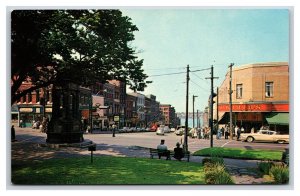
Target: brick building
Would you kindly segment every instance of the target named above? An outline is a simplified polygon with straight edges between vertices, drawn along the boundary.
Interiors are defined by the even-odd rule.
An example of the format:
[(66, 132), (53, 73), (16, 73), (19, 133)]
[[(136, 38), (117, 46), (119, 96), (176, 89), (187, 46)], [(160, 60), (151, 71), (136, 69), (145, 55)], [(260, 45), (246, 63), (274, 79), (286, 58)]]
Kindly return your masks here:
[[(246, 132), (250, 132), (253, 127), (257, 130), (264, 125), (268, 125), (271, 129), (283, 132), (289, 132), (289, 67), (287, 62), (270, 62), (266, 63), (248, 64), (232, 68), (232, 101), (233, 121), (233, 125), (243, 126)], [(229, 122), (229, 113), (230, 109), (229, 104), (229, 72), (228, 72), (225, 79), (219, 88), (218, 103), (214, 105), (214, 119), (217, 119), (217, 105), (218, 105), (218, 114), (219, 124), (224, 124)]]

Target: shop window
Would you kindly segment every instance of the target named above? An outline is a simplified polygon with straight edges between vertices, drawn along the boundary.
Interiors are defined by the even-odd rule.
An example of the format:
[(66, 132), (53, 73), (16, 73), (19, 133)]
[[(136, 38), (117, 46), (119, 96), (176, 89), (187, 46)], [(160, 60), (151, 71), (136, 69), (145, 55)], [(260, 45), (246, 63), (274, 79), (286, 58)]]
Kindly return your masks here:
[(237, 84), (236, 87), (236, 97), (237, 99), (241, 99), (242, 97), (242, 91), (243, 87), (242, 84)]
[(265, 95), (268, 99), (268, 97), (273, 97), (273, 82), (266, 82), (265, 85)]

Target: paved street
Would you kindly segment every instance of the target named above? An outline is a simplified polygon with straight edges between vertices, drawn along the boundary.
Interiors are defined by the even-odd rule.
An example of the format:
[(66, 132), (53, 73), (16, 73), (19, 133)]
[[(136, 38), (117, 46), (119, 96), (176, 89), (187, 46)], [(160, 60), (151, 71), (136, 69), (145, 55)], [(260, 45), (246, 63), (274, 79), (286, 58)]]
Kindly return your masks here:
[[(177, 136), (173, 133), (168, 133), (163, 136), (158, 135), (154, 132), (141, 132), (139, 133), (117, 133), (115, 138), (111, 136), (113, 135), (109, 133), (105, 133), (84, 134), (84, 138), (92, 141), (100, 146), (106, 145), (131, 146), (137, 146), (151, 148), (155, 148), (159, 144), (161, 139), (164, 139), (166, 144), (170, 148), (174, 148), (176, 143), (181, 141), (181, 138), (183, 141), (183, 136)], [(266, 143), (249, 143), (240, 141), (232, 140), (224, 140), (226, 139), (216, 140), (214, 137), (213, 146), (216, 147), (231, 147), (235, 148), (258, 149), (270, 149), (283, 150), (289, 147), (289, 144)], [(16, 128), (16, 136), (17, 140), (22, 141), (34, 142), (39, 143), (44, 143), (46, 138), (46, 134), (42, 133), (38, 130), (29, 128)], [(192, 153), (200, 149), (210, 147), (210, 140), (188, 138), (188, 145), (189, 149)]]

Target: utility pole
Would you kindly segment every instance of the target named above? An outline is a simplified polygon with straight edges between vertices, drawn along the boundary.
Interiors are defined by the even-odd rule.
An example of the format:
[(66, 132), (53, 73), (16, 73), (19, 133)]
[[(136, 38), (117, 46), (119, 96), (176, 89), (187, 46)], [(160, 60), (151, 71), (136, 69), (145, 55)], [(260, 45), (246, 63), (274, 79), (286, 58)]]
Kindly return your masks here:
[(193, 95), (193, 129), (195, 127), (194, 124), (194, 106), (195, 98), (199, 96), (197, 96)]
[(199, 128), (199, 117), (198, 108), (197, 110), (197, 122), (196, 120), (197, 124), (197, 128)]
[(189, 69), (189, 65), (187, 65), (187, 70), (186, 85), (186, 112), (185, 127), (184, 143), (184, 148), (185, 152), (188, 152), (188, 136), (187, 138), (188, 134), (188, 108), (189, 92), (189, 79), (190, 81), (189, 74), (190, 70)]
[(211, 69), (211, 77), (209, 78), (205, 78), (207, 79), (211, 79), (211, 87), (210, 104), (210, 117), (209, 121), (210, 129), (210, 146), (212, 149), (213, 145), (213, 103), (214, 105), (213, 99), (216, 95), (213, 91), (213, 81), (214, 79), (218, 79), (218, 77), (214, 77), (213, 69), (214, 70), (213, 65), (212, 64)]
[(232, 92), (233, 94), (232, 87), (232, 67), (234, 64), (235, 63), (231, 63), (229, 66), (230, 70), (229, 86), (229, 96), (230, 112), (230, 139), (233, 140), (233, 132), (232, 117)]
[(216, 113), (217, 111), (217, 130), (219, 130), (219, 112), (218, 108), (219, 98), (219, 87), (217, 87), (217, 100), (216, 104), (217, 108), (216, 111), (217, 109)]

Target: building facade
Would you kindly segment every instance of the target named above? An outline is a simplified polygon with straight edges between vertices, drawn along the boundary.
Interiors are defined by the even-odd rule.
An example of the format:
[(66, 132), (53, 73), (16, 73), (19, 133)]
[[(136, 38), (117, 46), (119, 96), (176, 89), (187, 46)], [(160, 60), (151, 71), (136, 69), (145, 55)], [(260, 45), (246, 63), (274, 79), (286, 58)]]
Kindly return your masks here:
[(173, 107), (169, 104), (160, 104), (160, 112), (161, 112), (163, 117), (163, 121), (162, 124), (168, 125), (170, 127), (175, 127), (177, 126), (176, 119), (176, 112), (174, 107)]
[[(286, 133), (289, 131), (289, 67), (287, 62), (270, 62), (266, 63), (261, 63), (244, 65), (232, 68), (232, 102), (233, 124), (244, 128), (245, 132), (249, 132), (253, 128), (257, 130), (266, 125), (270, 127), (271, 129)], [(218, 97), (218, 103), (214, 105), (214, 119), (218, 119), (220, 124), (227, 124), (229, 121), (230, 104), (229, 106), (229, 73), (227, 73), (225, 79), (219, 88)]]

